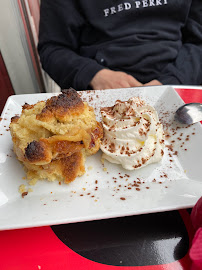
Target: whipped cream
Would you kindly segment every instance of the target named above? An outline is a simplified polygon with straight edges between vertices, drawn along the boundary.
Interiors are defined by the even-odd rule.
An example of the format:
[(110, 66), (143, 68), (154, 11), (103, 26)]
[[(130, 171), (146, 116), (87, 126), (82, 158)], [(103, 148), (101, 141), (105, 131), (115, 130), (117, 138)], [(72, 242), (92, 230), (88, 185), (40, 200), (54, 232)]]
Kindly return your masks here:
[(151, 106), (145, 103), (144, 101), (137, 97), (133, 97), (126, 101), (117, 100), (114, 106), (110, 107), (101, 108), (101, 112), (104, 132), (104, 136), (100, 147), (103, 152), (103, 158), (113, 163), (121, 164), (125, 169), (130, 170), (138, 169), (152, 163), (161, 161), (164, 151), (164, 134), (162, 125), (159, 121), (158, 115), (155, 109)]

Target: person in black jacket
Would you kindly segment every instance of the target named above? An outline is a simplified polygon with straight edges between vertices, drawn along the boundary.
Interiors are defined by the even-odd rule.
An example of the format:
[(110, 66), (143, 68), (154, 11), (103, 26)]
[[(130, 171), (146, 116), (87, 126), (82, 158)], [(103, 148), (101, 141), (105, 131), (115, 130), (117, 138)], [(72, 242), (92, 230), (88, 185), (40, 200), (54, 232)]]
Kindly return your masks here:
[(43, 69), (63, 88), (73, 87), (77, 90), (131, 87), (146, 85), (172, 84), (199, 85), (202, 81), (202, 0), (196, 0), (82, 0), (41, 0), (40, 26), (38, 50)]

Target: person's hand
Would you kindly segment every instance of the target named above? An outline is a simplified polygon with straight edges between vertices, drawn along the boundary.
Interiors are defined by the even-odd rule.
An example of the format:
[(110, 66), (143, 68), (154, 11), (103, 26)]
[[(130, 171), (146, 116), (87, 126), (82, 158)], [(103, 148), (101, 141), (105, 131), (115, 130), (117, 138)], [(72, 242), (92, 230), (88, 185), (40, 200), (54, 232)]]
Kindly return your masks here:
[(93, 78), (90, 83), (90, 85), (94, 90), (101, 89), (107, 89), (124, 88), (135, 87), (141, 86), (143, 85), (132, 76), (124, 72), (114, 71), (106, 69), (103, 69), (96, 73), (96, 74)]
[(162, 83), (157, 80), (153, 80), (145, 84), (143, 85), (145, 86), (155, 86), (162, 85)]

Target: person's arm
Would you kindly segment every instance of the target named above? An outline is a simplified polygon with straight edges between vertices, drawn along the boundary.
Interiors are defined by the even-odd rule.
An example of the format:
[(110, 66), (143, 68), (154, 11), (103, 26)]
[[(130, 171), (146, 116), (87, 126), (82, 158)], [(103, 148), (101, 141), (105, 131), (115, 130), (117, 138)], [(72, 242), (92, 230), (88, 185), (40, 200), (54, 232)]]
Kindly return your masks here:
[(191, 5), (190, 12), (188, 16), (186, 25), (182, 31), (183, 44), (174, 63), (168, 64), (162, 71), (162, 73), (159, 78), (155, 78), (163, 84), (177, 84), (198, 85), (202, 83), (202, 0), (193, 0)]
[(77, 10), (76, 3), (78, 1), (70, 0), (72, 1), (56, 0), (41, 0), (40, 22), (40, 26), (38, 50), (43, 69), (56, 81), (61, 88), (67, 88), (72, 87), (78, 90), (85, 90), (95, 74), (103, 68), (103, 66), (99, 65), (95, 60), (80, 56), (79, 53), (79, 47), (80, 31), (84, 24), (84, 20)]

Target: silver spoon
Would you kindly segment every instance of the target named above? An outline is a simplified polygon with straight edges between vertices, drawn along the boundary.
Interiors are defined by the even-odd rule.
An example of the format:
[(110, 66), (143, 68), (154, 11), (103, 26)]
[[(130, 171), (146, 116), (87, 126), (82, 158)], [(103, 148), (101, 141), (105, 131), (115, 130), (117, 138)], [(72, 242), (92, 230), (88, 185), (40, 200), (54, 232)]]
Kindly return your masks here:
[(189, 103), (184, 105), (179, 108), (178, 109), (175, 114), (174, 119), (183, 124), (187, 124), (189, 125), (197, 122), (202, 121), (202, 104), (200, 103)]

